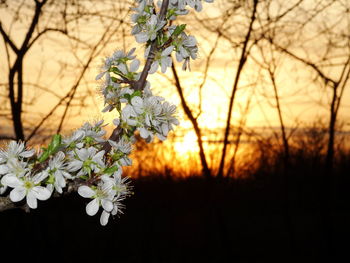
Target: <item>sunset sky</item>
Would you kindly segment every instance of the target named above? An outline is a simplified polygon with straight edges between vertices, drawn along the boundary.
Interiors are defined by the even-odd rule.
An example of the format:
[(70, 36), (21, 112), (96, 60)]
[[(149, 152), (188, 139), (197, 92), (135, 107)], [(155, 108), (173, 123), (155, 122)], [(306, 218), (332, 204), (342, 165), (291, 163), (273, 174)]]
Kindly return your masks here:
[[(59, 96), (66, 94), (75, 83), (82, 69), (81, 64), (85, 63), (92, 50), (82, 44), (77, 45), (56, 33), (51, 33), (37, 42), (25, 57), (25, 83), (40, 85), (39, 89), (32, 85), (26, 85), (25, 96), (30, 105), (25, 106), (24, 121), (28, 130), (45, 116), (58, 101)], [(210, 130), (220, 130), (224, 128), (228, 109), (229, 97), (231, 93), (240, 50), (235, 48), (222, 36), (218, 42), (216, 49), (212, 56), (206, 80), (200, 93), (198, 89), (204, 77), (204, 67), (207, 56), (214, 44), (217, 36), (207, 30), (204, 25), (191, 23), (188, 27), (188, 33), (196, 35), (199, 43), (199, 58), (192, 63), (192, 72), (181, 72), (181, 65), (177, 64), (185, 96), (194, 113), (198, 112), (199, 94), (202, 95), (202, 112), (198, 120), (201, 127)], [(285, 126), (290, 127), (307, 125), (319, 119), (326, 123), (328, 115), (329, 92), (325, 92), (320, 81), (314, 81), (315, 75), (310, 68), (285, 55), (280, 55), (276, 52), (278, 67), (276, 79)], [(262, 60), (258, 48), (253, 48), (241, 76), (234, 106), (234, 110), (231, 123), (237, 126), (250, 100), (245, 127), (280, 127), (275, 104), (273, 90), (266, 71), (255, 62)], [(93, 59), (79, 84), (77, 96), (88, 90), (89, 94), (83, 97), (85, 107), (77, 114), (78, 107), (70, 110), (64, 126), (64, 133), (80, 126), (83, 122), (102, 117), (109, 123), (116, 116), (112, 113), (103, 114), (99, 111), (103, 108), (101, 97), (98, 93), (99, 82), (94, 80), (103, 59), (117, 49), (136, 46), (142, 60), (142, 46), (136, 44), (130, 37), (123, 41), (121, 37), (122, 32), (129, 33), (130, 25), (128, 22), (117, 30), (117, 34), (110, 35), (108, 41), (96, 50)], [(190, 141), (195, 140), (191, 125), (181, 109), (180, 100), (175, 88), (171, 83), (172, 74), (169, 68), (166, 74), (158, 73), (149, 78), (156, 93), (165, 97), (170, 101), (179, 106), (180, 127), (176, 129), (175, 134), (182, 134), (186, 131), (184, 139), (186, 145), (190, 145)], [(106, 27), (99, 21), (95, 19), (79, 24), (79, 36), (91, 47), (98, 41)], [(303, 48), (307, 46), (307, 56), (312, 58), (322, 51), (322, 37), (312, 37), (315, 39), (307, 39), (307, 31), (311, 37), (316, 24), (312, 24), (301, 33), (299, 41), (305, 38)], [(243, 18), (250, 12), (238, 12), (233, 21), (237, 28), (227, 29), (227, 33), (231, 33), (233, 43), (244, 35), (247, 22)], [(222, 0), (204, 11), (197, 17), (210, 23), (226, 11)], [(339, 114), (339, 121), (345, 123), (344, 130), (349, 130), (350, 89), (345, 89)], [(27, 26), (26, 18), (13, 24), (10, 35), (16, 43), (21, 43)], [(14, 18), (3, 7), (0, 11), (1, 22), (8, 31)], [(64, 110), (61, 106), (48, 121), (44, 127), (52, 127)], [(327, 21), (327, 17), (335, 15), (340, 7), (336, 5), (316, 19)], [(11, 122), (1, 117), (1, 133), (11, 133)], [(7, 61), (3, 42), (0, 42), (0, 60)], [(298, 48), (298, 43), (291, 45), (292, 49), (302, 56), (306, 53)], [(271, 14), (283, 12), (282, 8), (277, 5), (271, 8)], [(0, 71), (7, 75), (7, 63), (0, 63)], [(336, 31), (345, 32), (347, 22), (342, 20), (339, 25), (345, 25)], [(333, 67), (331, 74), (337, 75), (337, 67)], [(5, 86), (1, 86), (1, 94), (6, 95)], [(120, 16), (131, 17), (124, 12)], [(118, 27), (118, 22), (114, 22), (114, 27)], [(242, 18), (243, 22), (236, 21)], [(293, 29), (287, 27), (286, 31)]]

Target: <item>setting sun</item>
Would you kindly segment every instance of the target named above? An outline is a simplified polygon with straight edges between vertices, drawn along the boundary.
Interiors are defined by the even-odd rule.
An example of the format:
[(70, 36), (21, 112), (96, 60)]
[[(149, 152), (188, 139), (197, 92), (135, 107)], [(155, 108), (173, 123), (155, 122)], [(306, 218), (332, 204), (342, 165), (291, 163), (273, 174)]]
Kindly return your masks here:
[(198, 152), (197, 136), (196, 135), (194, 131), (188, 131), (184, 136), (182, 140), (174, 143), (174, 147), (176, 152), (180, 155), (184, 155), (188, 153)]

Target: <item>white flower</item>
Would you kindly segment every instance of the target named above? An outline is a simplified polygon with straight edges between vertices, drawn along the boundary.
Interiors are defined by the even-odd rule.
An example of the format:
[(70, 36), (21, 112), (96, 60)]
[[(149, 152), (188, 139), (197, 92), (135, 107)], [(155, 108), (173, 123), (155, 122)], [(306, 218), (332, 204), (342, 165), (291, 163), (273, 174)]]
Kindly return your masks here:
[(156, 38), (157, 34), (157, 32), (167, 23), (164, 21), (158, 21), (158, 20), (157, 16), (153, 14), (144, 26), (143, 31), (135, 35), (136, 41), (139, 43), (144, 43), (148, 41), (149, 40), (153, 41)]
[(137, 125), (137, 120), (134, 119), (138, 116), (137, 114), (132, 106), (132, 105), (127, 104), (122, 110), (122, 112), (121, 117), (122, 121), (126, 122), (128, 125), (135, 126)]
[(135, 59), (136, 56), (132, 54), (135, 52), (136, 48), (132, 48), (128, 53), (126, 53), (122, 50), (118, 50), (113, 53), (112, 58), (116, 63), (121, 63), (123, 61), (127, 60), (131, 60)]
[(73, 177), (66, 171), (67, 167), (67, 163), (64, 163), (65, 154), (62, 152), (58, 152), (54, 157), (54, 158), (49, 161), (49, 166), (46, 171), (50, 176), (53, 176), (54, 180), (53, 184), (57, 192), (62, 193), (62, 187), (63, 189), (66, 185), (66, 179), (72, 179)]
[(144, 124), (150, 127), (153, 125), (155, 126), (158, 125), (157, 116), (161, 115), (162, 109), (160, 102), (161, 97), (154, 96), (142, 99), (140, 97), (136, 96), (131, 101), (131, 103), (136, 113), (141, 114), (145, 117)]
[(136, 59), (134, 59), (130, 64), (130, 66), (128, 66), (125, 62), (121, 63), (116, 66), (122, 74), (122, 75), (130, 80), (134, 80), (138, 79), (140, 74), (136, 73), (139, 68), (140, 64), (140, 60)]
[(135, 24), (132, 29), (131, 34), (134, 35), (139, 33), (142, 31), (142, 27), (149, 19), (151, 15), (151, 12), (153, 12), (153, 8), (149, 8), (149, 13), (145, 11), (146, 3), (147, 5), (146, 1), (141, 1), (138, 6), (138, 7), (132, 9), (137, 12), (133, 14), (132, 13), (131, 18), (132, 22), (135, 23)]
[(74, 160), (68, 163), (67, 170), (73, 172), (79, 171), (77, 175), (79, 177), (87, 174), (90, 175), (92, 171), (97, 172), (99, 172), (101, 168), (104, 168), (105, 164), (104, 165), (103, 157), (105, 152), (104, 150), (97, 152), (97, 149), (93, 147), (89, 147), (88, 149), (83, 148), (81, 149), (77, 149), (76, 152), (76, 156), (74, 156)]
[[(6, 167), (4, 167), (5, 165), (0, 165), (0, 170), (0, 174), (5, 174), (11, 176), (19, 177), (23, 177), (30, 169), (28, 167), (28, 163), (23, 161), (20, 161), (16, 159), (10, 161), (6, 164)], [(2, 169), (1, 167), (2, 166)]]
[(126, 54), (122, 51), (121, 50), (115, 51), (111, 57), (107, 57), (105, 60), (104, 64), (102, 67), (102, 72), (100, 73), (96, 76), (96, 80), (97, 80), (101, 79), (105, 74), (106, 76), (106, 82), (108, 83), (110, 79), (110, 75), (109, 71), (110, 69), (113, 65), (117, 65), (119, 63), (124, 59), (128, 59), (130, 60), (135, 58), (135, 56), (133, 56), (133, 52), (137, 49), (133, 48)]
[(91, 139), (97, 142), (102, 143), (105, 141), (103, 138), (100, 138), (106, 134), (106, 131), (102, 129), (103, 120), (100, 120), (93, 124), (93, 125), (88, 122), (85, 123), (79, 130), (83, 131), (85, 135), (84, 140), (89, 140)]
[(122, 138), (116, 143), (115, 141), (109, 140), (108, 141), (112, 147), (116, 150), (118, 150), (127, 155), (131, 153), (132, 149), (132, 144), (130, 142), (123, 138)]
[(97, 75), (95, 79), (98, 80), (102, 78), (106, 73), (108, 79), (110, 76), (108, 70), (109, 72), (110, 67), (111, 67), (113, 62), (113, 58), (111, 57), (107, 57), (105, 60), (104, 64), (101, 69), (102, 69), (102, 72)]
[(112, 200), (113, 206), (113, 210), (109, 211), (105, 209), (104, 210), (101, 215), (100, 220), (101, 225), (105, 226), (108, 222), (110, 215), (116, 215), (119, 213), (123, 213), (121, 209), (125, 207), (119, 202), (123, 200), (130, 194), (130, 188), (129, 184), (128, 177), (124, 177), (124, 178), (121, 177), (122, 171), (121, 167), (119, 168), (117, 172), (114, 173), (112, 178), (106, 175), (101, 176), (102, 181), (106, 184), (108, 185), (112, 185), (112, 189), (116, 192), (114, 192), (115, 196)]
[(103, 226), (107, 225), (109, 218), (111, 214), (114, 216), (118, 214), (118, 213), (121, 214), (123, 213), (122, 210), (124, 207), (124, 205), (119, 202), (125, 199), (121, 197), (118, 198), (114, 198), (112, 201), (113, 205), (113, 207), (112, 211), (108, 212), (109, 211), (103, 210), (103, 212), (101, 214), (100, 220), (100, 224)]
[(109, 140), (108, 141), (111, 146), (112, 146), (111, 155), (112, 156), (116, 156), (116, 157), (112, 159), (115, 161), (119, 161), (120, 165), (124, 166), (128, 166), (132, 165), (132, 160), (127, 156), (131, 153), (132, 149), (132, 145), (131, 142), (128, 141), (123, 138), (116, 143), (115, 141)]
[(79, 129), (80, 130), (75, 131), (72, 135), (68, 137), (63, 139), (63, 144), (70, 148), (76, 148), (74, 147), (81, 148), (82, 148), (84, 144), (80, 141), (85, 137), (85, 133), (84, 131)]
[(111, 178), (109, 175), (103, 175), (102, 174), (101, 179), (105, 184), (109, 184), (115, 192), (115, 196), (118, 197), (125, 197), (129, 195), (130, 195), (130, 188), (129, 183), (130, 185), (129, 177), (122, 177), (122, 167), (118, 167), (120, 168), (115, 172), (113, 174)]
[(27, 150), (26, 151), (24, 142), (20, 142), (12, 141), (8, 144), (7, 150), (0, 150), (0, 164), (5, 163), (6, 163), (12, 160), (16, 160), (20, 158), (29, 158), (33, 156), (35, 152), (35, 150), (34, 149), (30, 150)]
[(1, 183), (2, 185), (7, 186), (13, 188), (10, 193), (10, 197), (11, 201), (16, 202), (23, 200), (26, 196), (26, 201), (29, 207), (33, 209), (37, 208), (37, 199), (42, 200), (47, 200), (51, 195), (50, 191), (44, 187), (40, 186), (41, 181), (47, 177), (47, 173), (40, 173), (32, 177), (30, 176), (30, 172), (23, 177), (19, 178), (14, 176), (6, 175), (2, 178)]
[(112, 110), (122, 103), (126, 103), (128, 101), (124, 97), (125, 94), (130, 94), (130, 96), (133, 92), (134, 91), (127, 87), (121, 87), (119, 84), (111, 82), (108, 86), (103, 88), (102, 91), (103, 94), (105, 99), (105, 106), (107, 103), (107, 106), (101, 111), (103, 112), (107, 112)]
[[(171, 6), (172, 7), (176, 7), (180, 10), (184, 10), (186, 5), (188, 5), (192, 8), (193, 8), (198, 12), (199, 12), (203, 9), (201, 0), (170, 0)], [(212, 3), (215, 1), (213, 0), (204, 0), (205, 2)], [(186, 12), (185, 14), (187, 14)]]
[(175, 116), (176, 112), (176, 106), (171, 104), (167, 102), (164, 102), (162, 105), (162, 110), (161, 117), (158, 118), (158, 119), (161, 123), (161, 130), (163, 135), (166, 136), (167, 136), (169, 131), (172, 130), (173, 130), (173, 125), (179, 125), (179, 121), (178, 120)]
[(158, 69), (159, 65), (161, 66), (161, 72), (164, 73), (165, 73), (168, 67), (171, 67), (172, 63), (172, 60), (170, 55), (173, 50), (174, 50), (174, 46), (169, 46), (161, 52), (157, 52), (154, 60), (149, 71), (150, 75), (151, 74), (155, 73)]
[(102, 206), (105, 211), (110, 212), (113, 210), (113, 203), (112, 201), (115, 195), (115, 191), (112, 188), (110, 183), (104, 183), (100, 184), (96, 187), (94, 189), (90, 187), (85, 185), (78, 188), (78, 192), (82, 197), (87, 198), (92, 198), (93, 200), (88, 203), (86, 207), (86, 211), (88, 215), (92, 216), (96, 214), (98, 211), (100, 206)]

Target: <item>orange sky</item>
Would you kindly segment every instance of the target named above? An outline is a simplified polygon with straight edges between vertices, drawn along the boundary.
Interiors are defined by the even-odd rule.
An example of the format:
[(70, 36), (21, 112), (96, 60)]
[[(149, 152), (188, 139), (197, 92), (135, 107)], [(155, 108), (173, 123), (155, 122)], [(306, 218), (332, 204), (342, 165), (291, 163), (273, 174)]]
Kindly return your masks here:
[[(325, 119), (327, 118), (327, 110), (324, 105), (320, 106), (318, 102), (325, 104), (329, 98), (320, 92), (320, 88), (303, 79), (311, 79), (308, 71), (286, 58), (279, 76), (278, 83), (280, 90), (281, 100), (286, 126), (293, 126), (297, 121), (302, 123), (307, 124), (319, 117)], [(233, 79), (237, 64), (232, 58), (236, 57), (227, 42), (221, 41), (215, 55), (208, 76), (207, 81), (202, 90), (202, 113), (199, 119), (200, 127), (211, 129), (223, 128), (225, 123), (229, 97), (232, 89)], [(26, 58), (25, 69), (25, 82), (38, 82), (43, 86), (59, 94), (65, 94), (75, 81), (78, 70), (71, 69), (61, 72), (62, 64), (76, 61), (73, 55), (66, 50), (67, 41), (61, 39), (57, 42), (53, 33), (51, 39), (47, 39), (32, 49)], [(248, 87), (257, 77), (257, 70), (253, 63), (249, 63), (243, 72), (240, 82), (240, 88), (237, 94), (232, 121), (233, 125), (238, 122), (249, 98), (251, 102), (246, 125), (250, 127), (261, 126), (279, 126), (270, 85), (260, 81), (256, 86)], [(205, 55), (213, 41), (210, 37), (207, 41), (199, 42), (200, 56), (192, 65), (192, 72), (181, 73), (181, 81), (185, 89), (185, 94), (188, 101), (195, 109), (198, 102), (198, 86), (203, 77), (202, 66), (205, 61)], [(28, 98), (35, 99), (33, 104), (24, 108), (33, 116), (31, 122), (39, 121), (57, 101), (54, 95), (30, 88), (26, 90), (25, 94)], [(76, 117), (70, 118), (66, 123), (67, 130), (80, 125), (85, 121), (101, 117), (105, 118), (108, 123), (115, 117), (111, 114), (103, 114), (99, 112), (103, 107), (101, 98), (97, 93), (93, 99), (87, 99), (86, 104), (90, 106), (85, 109)], [(110, 45), (105, 46), (104, 50), (96, 57), (86, 73), (79, 89), (89, 88), (93, 94), (100, 85), (94, 79), (98, 72), (101, 59), (124, 45), (115, 39)], [(150, 77), (151, 82), (157, 94), (163, 95), (169, 100), (179, 105), (180, 101), (175, 89), (163, 75), (159, 74)], [(348, 88), (344, 94), (343, 107), (340, 112), (339, 120), (346, 120), (350, 118), (349, 111), (350, 91)], [(191, 124), (180, 110), (181, 125), (178, 130), (191, 128)], [(86, 24), (83, 30), (88, 34), (96, 36), (100, 28), (91, 30), (92, 25)], [(23, 32), (22, 27), (13, 28), (13, 37), (19, 37)], [(298, 75), (299, 81), (295, 80), (291, 72), (296, 65), (299, 69)], [(5, 61), (3, 41), (0, 45), (0, 60)], [(215, 16), (219, 9), (211, 8), (205, 15)], [(3, 9), (0, 14), (5, 28), (6, 28), (6, 14)], [(77, 55), (83, 60), (89, 50), (77, 52)], [(1, 63), (0, 72), (6, 72), (6, 63)], [(193, 133), (188, 134), (184, 141), (193, 139)], [(171, 78), (172, 74), (169, 69), (166, 76)], [(30, 114), (25, 114), (24, 119), (28, 118)], [(297, 90), (302, 90), (295, 94)], [(6, 120), (1, 120), (4, 124)]]

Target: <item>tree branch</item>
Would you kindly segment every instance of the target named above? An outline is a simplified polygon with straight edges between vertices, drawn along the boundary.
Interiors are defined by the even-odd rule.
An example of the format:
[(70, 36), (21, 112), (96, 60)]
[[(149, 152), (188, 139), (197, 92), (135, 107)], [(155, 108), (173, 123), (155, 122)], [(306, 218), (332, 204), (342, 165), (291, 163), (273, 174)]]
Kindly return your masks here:
[(19, 50), (14, 43), (6, 33), (3, 29), (2, 24), (0, 21), (0, 32), (3, 37), (3, 38), (5, 42), (5, 43), (9, 44), (13, 51), (17, 54), (19, 51)]
[[(140, 77), (139, 80), (133, 83), (133, 88), (136, 90), (143, 90), (144, 87), (149, 73), (148, 73), (154, 60), (154, 54), (158, 46), (157, 43), (157, 39), (155, 39), (151, 44), (150, 52), (149, 53), (144, 67)], [(159, 20), (163, 20), (165, 17), (168, 8), (169, 2), (169, 0), (163, 0), (161, 8), (159, 14)]]
[[(140, 77), (138, 81), (133, 82), (131, 85), (134, 90), (143, 90), (145, 86), (146, 82), (149, 72), (151, 66), (154, 60), (154, 54), (156, 50), (158, 47), (157, 43), (157, 39), (156, 39), (152, 41), (150, 51)], [(169, 0), (163, 0), (161, 8), (159, 12), (159, 20), (163, 20), (165, 18), (166, 14), (169, 4)], [(123, 130), (120, 127), (116, 127), (109, 138), (109, 140), (116, 141), (116, 143), (123, 134)], [(107, 153), (111, 148), (111, 147), (108, 141), (106, 141), (103, 146), (103, 148), (106, 152)]]

